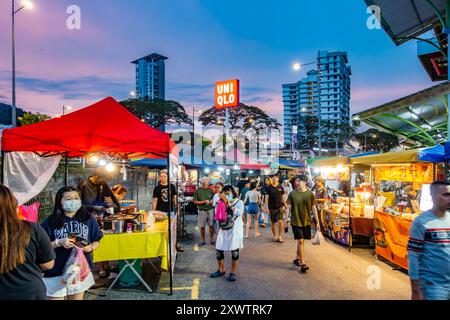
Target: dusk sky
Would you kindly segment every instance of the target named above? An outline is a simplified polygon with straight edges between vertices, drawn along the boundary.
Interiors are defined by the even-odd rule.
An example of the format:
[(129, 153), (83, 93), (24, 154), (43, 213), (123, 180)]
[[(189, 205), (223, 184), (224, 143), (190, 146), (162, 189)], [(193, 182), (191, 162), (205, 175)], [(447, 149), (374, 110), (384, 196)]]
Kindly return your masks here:
[[(238, 77), (242, 84), (241, 98), (244, 103), (260, 106), (282, 122), (283, 109), (281, 87), (283, 83), (294, 82), (305, 76), (307, 69), (295, 73), (291, 67), (294, 62), (308, 63), (314, 60), (318, 50), (347, 51), (352, 69), (351, 106), (352, 113), (376, 106), (433, 85), (418, 60), (414, 40), (397, 48), (383, 30), (369, 30), (366, 25), (367, 15), (364, 0), (333, 1), (329, 0), (96, 0), (34, 0), (34, 11), (23, 10), (16, 15), (17, 67), (17, 105), (28, 111), (46, 113), (53, 116), (61, 113), (63, 103), (78, 109), (111, 95), (118, 100), (125, 99), (135, 87), (133, 60), (155, 51), (170, 58), (166, 62), (166, 98), (177, 100), (191, 110), (192, 105), (203, 109), (213, 104), (213, 82)], [(11, 103), (11, 1), (0, 0), (0, 102)], [(66, 28), (67, 7), (74, 4), (81, 8), (81, 30), (70, 30)]]

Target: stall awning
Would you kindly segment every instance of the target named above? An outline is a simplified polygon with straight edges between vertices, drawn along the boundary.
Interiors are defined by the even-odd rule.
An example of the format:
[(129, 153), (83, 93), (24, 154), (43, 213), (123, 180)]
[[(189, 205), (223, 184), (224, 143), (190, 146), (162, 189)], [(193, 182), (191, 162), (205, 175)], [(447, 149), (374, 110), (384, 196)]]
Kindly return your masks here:
[(296, 168), (300, 168), (305, 167), (305, 164), (306, 163), (293, 160), (285, 159), (279, 159), (278, 163), (279, 161), (280, 169), (282, 166), (285, 167)]
[(383, 154), (374, 155), (356, 158), (352, 158), (351, 161), (352, 164), (366, 164), (368, 165), (373, 164), (396, 163), (423, 162), (435, 162), (435, 163), (444, 161), (444, 149), (441, 145), (429, 148), (413, 149), (404, 151), (383, 153)]
[(156, 158), (165, 157), (168, 152), (177, 153), (176, 145), (167, 134), (151, 127), (142, 122), (110, 96), (92, 105), (64, 116), (35, 124), (17, 128), (4, 130), (2, 138), (2, 151), (11, 152), (35, 152), (43, 156), (49, 156), (59, 154), (66, 154), (70, 157), (83, 157), (93, 153), (105, 153), (113, 157), (130, 158)]

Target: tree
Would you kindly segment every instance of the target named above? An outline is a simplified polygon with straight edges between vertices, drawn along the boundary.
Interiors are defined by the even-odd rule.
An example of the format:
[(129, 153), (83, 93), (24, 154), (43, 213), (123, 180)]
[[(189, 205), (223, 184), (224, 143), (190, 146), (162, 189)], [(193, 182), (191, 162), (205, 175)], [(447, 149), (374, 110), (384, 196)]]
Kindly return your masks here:
[(383, 152), (387, 152), (392, 150), (400, 145), (399, 139), (397, 136), (371, 128), (362, 133), (356, 134), (353, 139), (360, 145), (360, 150), (367, 152), (372, 151)]
[(317, 146), (318, 138), (318, 118), (313, 115), (306, 115), (304, 116), (300, 116), (300, 125), (298, 128), (298, 132), (299, 132), (298, 136), (297, 149), (312, 149)]
[(51, 117), (47, 115), (39, 113), (34, 113), (36, 114), (30, 113), (24, 113), (22, 117), (18, 117), (19, 123), (20, 121), (21, 126), (24, 126), (37, 123), (40, 122), (51, 119)]
[(120, 102), (120, 103), (139, 119), (144, 120), (145, 123), (156, 128), (161, 127), (170, 123), (179, 125), (184, 124), (192, 125), (192, 119), (187, 114), (184, 107), (178, 101), (154, 99), (155, 100), (130, 99)]
[[(246, 151), (248, 148), (248, 139), (253, 138), (248, 136), (248, 135), (261, 130), (279, 129), (281, 125), (276, 119), (272, 118), (263, 110), (255, 106), (251, 106), (241, 103), (239, 107), (231, 108), (229, 110), (229, 128), (235, 146), (239, 142)], [(225, 127), (226, 115), (226, 109), (220, 109), (218, 110), (213, 107), (201, 113), (199, 120), (203, 126), (216, 125)], [(224, 138), (220, 137), (218, 141), (220, 145)]]
[(339, 124), (333, 121), (326, 120), (322, 122), (322, 147), (324, 148), (333, 149), (337, 151), (341, 149), (346, 145), (350, 145), (349, 143), (356, 133), (355, 128), (346, 122)]

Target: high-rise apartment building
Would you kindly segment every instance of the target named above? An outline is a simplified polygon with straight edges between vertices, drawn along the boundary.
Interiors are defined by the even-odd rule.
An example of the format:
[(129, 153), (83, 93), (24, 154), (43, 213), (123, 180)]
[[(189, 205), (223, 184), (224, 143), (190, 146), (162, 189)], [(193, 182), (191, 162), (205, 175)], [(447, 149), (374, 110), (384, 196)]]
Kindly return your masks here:
[[(318, 118), (320, 113), (320, 120), (322, 137), (321, 141), (322, 145), (337, 145), (336, 141), (338, 138), (341, 125), (345, 123), (350, 124), (350, 83), (351, 69), (348, 63), (348, 56), (346, 52), (335, 52), (319, 51), (317, 59), (317, 69), (308, 72), (307, 77), (295, 83), (283, 85), (284, 123), (284, 142), (286, 148), (291, 148), (293, 141), (295, 149), (303, 149), (302, 141), (308, 140), (318, 142), (319, 124)], [(314, 125), (304, 120), (314, 117), (315, 120)], [(297, 134), (293, 129), (297, 126)], [(311, 127), (315, 130), (311, 135)]]
[(154, 53), (131, 62), (136, 65), (136, 97), (140, 99), (165, 99), (165, 62), (168, 58), (156, 53)]

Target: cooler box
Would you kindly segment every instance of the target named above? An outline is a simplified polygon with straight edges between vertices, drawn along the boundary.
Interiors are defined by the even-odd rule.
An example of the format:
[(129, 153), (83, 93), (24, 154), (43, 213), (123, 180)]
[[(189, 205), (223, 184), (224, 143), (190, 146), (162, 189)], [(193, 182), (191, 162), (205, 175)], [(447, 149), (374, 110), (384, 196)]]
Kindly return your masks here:
[[(134, 273), (130, 268), (127, 268), (122, 274), (119, 279), (119, 282), (120, 286), (125, 287), (135, 287), (139, 285), (141, 283)], [(139, 275), (142, 276), (142, 263), (141, 259), (138, 259), (134, 264), (134, 268)], [(119, 261), (119, 272), (122, 271), (125, 266), (126, 265), (124, 261)]]

